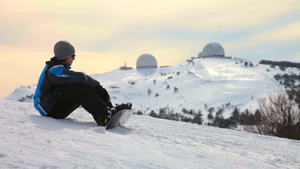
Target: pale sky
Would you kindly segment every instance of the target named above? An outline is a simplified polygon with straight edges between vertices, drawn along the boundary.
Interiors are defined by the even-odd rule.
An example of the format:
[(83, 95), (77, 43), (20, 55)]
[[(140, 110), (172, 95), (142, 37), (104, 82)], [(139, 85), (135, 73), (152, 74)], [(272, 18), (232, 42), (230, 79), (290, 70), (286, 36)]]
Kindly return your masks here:
[(156, 57), (159, 66), (168, 65), (176, 65), (193, 56), (197, 56), (206, 44), (212, 42), (218, 42), (224, 47), (226, 56), (230, 56), (257, 61), (264, 59), (274, 60), (278, 61), (283, 60), (299, 62), (300, 58), (300, 0), (125, 0), (11, 0), (0, 0), (0, 98), (7, 96), (20, 86), (36, 84), (46, 61), (53, 57), (53, 45), (60, 40), (68, 40), (75, 48), (77, 56), (72, 66), (72, 70), (84, 72), (88, 74), (104, 73), (117, 69), (126, 62), (127, 66), (136, 67), (136, 61), (139, 56), (145, 53), (149, 53)]

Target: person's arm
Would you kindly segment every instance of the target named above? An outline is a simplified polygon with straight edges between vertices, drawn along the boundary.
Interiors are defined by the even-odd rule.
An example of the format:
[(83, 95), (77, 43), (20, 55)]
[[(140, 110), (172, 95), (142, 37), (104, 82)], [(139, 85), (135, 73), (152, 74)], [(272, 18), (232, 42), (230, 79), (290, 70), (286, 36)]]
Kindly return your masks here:
[(62, 84), (71, 84), (73, 83), (86, 84), (90, 85), (93, 89), (94, 88), (100, 83), (98, 81), (94, 79), (82, 72), (77, 72), (66, 69), (63, 65), (56, 65), (58, 66), (53, 66), (48, 72), (48, 80), (49, 80), (51, 84), (57, 85)]
[(78, 83), (81, 84), (86, 84), (90, 85), (104, 102), (107, 103), (110, 101), (110, 97), (106, 89), (102, 87), (98, 81), (89, 76), (82, 72), (79, 72), (71, 71), (67, 69), (65, 69), (63, 65), (59, 65), (51, 68), (48, 73), (48, 78), (50, 82), (51, 83), (55, 85), (66, 84)]

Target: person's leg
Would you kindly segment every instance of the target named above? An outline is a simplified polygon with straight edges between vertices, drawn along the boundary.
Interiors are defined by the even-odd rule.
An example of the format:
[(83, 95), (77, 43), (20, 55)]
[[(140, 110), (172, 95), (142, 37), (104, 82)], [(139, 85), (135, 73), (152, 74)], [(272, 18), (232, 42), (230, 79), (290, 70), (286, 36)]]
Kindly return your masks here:
[[(59, 119), (63, 119), (65, 118), (81, 105), (82, 105), (84, 109), (88, 111), (93, 117), (97, 119), (102, 118), (107, 118), (107, 109), (106, 105), (100, 98), (96, 93), (90, 86), (81, 84), (76, 84), (70, 88), (67, 89), (63, 94), (59, 96), (57, 103), (51, 111), (47, 116)], [(96, 122), (99, 124), (97, 121)]]

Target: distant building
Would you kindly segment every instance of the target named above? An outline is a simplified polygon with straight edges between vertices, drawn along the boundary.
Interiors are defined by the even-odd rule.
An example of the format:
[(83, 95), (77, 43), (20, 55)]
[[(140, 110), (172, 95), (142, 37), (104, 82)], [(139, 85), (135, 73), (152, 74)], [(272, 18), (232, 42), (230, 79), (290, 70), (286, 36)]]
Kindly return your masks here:
[(212, 57), (225, 57), (225, 53), (224, 49), (219, 43), (213, 42), (208, 44), (203, 48), (203, 50), (198, 55), (199, 58)]
[(133, 68), (131, 67), (127, 67), (125, 62), (123, 67), (122, 65), (119, 69), (122, 70), (129, 70)]
[(142, 55), (137, 59), (136, 66), (137, 69), (144, 68), (157, 68), (157, 62), (156, 58), (153, 55), (149, 54), (144, 54)]
[(202, 57), (202, 52), (201, 51), (198, 55), (198, 58)]
[(160, 68), (165, 68), (170, 67), (170, 65), (166, 65), (164, 66), (160, 66)]

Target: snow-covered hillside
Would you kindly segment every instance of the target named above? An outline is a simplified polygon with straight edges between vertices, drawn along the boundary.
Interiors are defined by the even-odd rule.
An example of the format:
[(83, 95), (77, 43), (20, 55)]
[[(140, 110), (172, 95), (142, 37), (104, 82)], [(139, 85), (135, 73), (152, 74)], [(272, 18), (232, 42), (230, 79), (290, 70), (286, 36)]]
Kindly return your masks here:
[[(267, 72), (268, 66), (261, 65), (253, 67), (245, 67), (243, 61), (238, 59), (210, 58), (205, 59), (196, 59), (192, 62), (188, 61), (176, 66), (158, 69), (155, 74), (148, 76), (141, 76), (136, 70), (124, 71), (119, 70), (108, 73), (103, 76), (98, 74), (94, 76), (106, 86), (110, 86), (110, 92), (115, 97), (115, 101), (125, 101), (129, 100), (133, 102), (137, 109), (145, 111), (156, 110), (168, 106), (177, 112), (181, 112), (182, 108), (200, 110), (206, 115), (205, 106), (218, 108), (228, 103), (227, 111), (229, 115), (235, 107), (243, 109), (249, 108), (253, 110), (257, 108), (257, 98), (261, 97), (274, 92), (281, 90), (281, 85), (280, 87), (273, 77), (275, 73), (280, 72), (280, 70), (273, 69), (271, 72)], [(107, 77), (117, 78), (119, 74), (122, 75), (118, 82), (114, 79), (113, 85), (111, 79), (107, 79)], [(130, 81), (134, 81), (135, 85), (128, 85)], [(147, 92), (151, 89), (151, 95)], [(175, 88), (179, 89), (175, 93)]]
[(274, 169), (272, 168), (291, 169), (297, 169), (300, 165), (300, 142), (276, 137), (264, 136), (201, 125), (158, 119), (146, 116), (133, 115), (129, 120), (124, 127), (106, 131), (102, 127), (97, 127), (91, 116), (84, 110), (80, 108), (70, 115), (69, 119), (59, 120), (40, 116), (34, 108), (32, 103), (12, 101), (2, 99), (0, 102), (0, 131), (1, 135), (0, 144), (0, 168), (102, 168), (203, 168), (208, 169), (223, 168), (221, 169), (237, 168)]
[[(107, 73), (91, 75), (92, 77), (100, 81), (103, 86), (107, 89), (112, 97), (113, 103), (128, 102), (132, 102), (135, 109), (147, 114), (152, 110), (158, 111), (161, 108), (168, 107), (176, 113), (181, 113), (183, 108), (190, 110), (192, 109), (196, 111), (201, 110), (205, 121), (208, 113), (207, 108), (212, 107), (216, 109), (220, 107), (225, 107), (224, 116), (228, 117), (236, 106), (242, 110), (248, 109), (254, 112), (257, 107), (257, 98), (266, 96), (271, 93), (275, 93), (283, 89), (273, 77), (276, 73), (285, 73), (277, 68), (270, 68), (270, 66), (255, 63), (251, 66), (249, 61), (235, 58), (231, 59), (227, 58), (213, 58), (199, 59), (188, 60), (178, 65), (174, 66), (157, 69), (155, 73), (145, 76), (139, 73), (136, 69), (128, 70), (116, 70)], [(4, 99), (11, 100), (19, 100), (31, 102), (31, 95), (35, 92), (36, 85), (30, 86), (23, 86)], [(288, 68), (284, 72), (299, 71), (296, 69)], [(245, 62), (249, 63), (246, 67)]]

